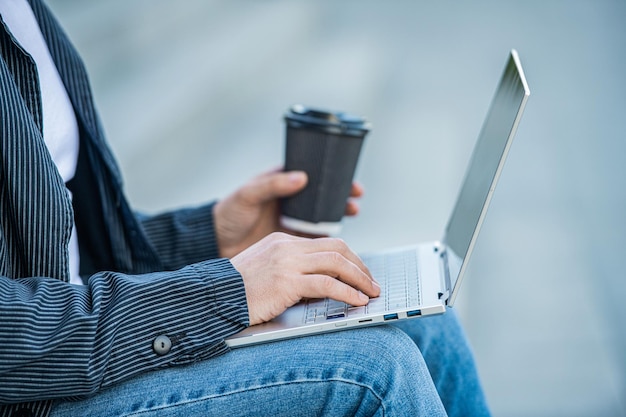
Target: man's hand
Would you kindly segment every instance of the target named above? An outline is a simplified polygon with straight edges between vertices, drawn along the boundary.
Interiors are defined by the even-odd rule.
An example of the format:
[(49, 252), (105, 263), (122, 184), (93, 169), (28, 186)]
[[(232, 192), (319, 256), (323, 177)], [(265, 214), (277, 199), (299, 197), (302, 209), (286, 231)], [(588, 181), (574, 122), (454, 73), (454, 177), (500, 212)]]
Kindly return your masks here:
[[(261, 175), (253, 179), (225, 199), (217, 203), (214, 207), (214, 219), (220, 256), (230, 258), (234, 256), (271, 233), (281, 230), (279, 223), (278, 199), (295, 194), (306, 186), (307, 180), (306, 173), (299, 171), (286, 172), (278, 171), (273, 171)], [(354, 200), (348, 200), (346, 207), (346, 215), (352, 216), (358, 214), (358, 205)], [(356, 198), (362, 196), (363, 190), (361, 186), (354, 184), (352, 190), (351, 197)]]
[(358, 256), (341, 240), (330, 238), (307, 239), (282, 233), (273, 233), (231, 259), (232, 264), (242, 275), (245, 287), (251, 325), (268, 321), (282, 313), (286, 309), (304, 298), (330, 298), (357, 306), (366, 305), (370, 297), (377, 297), (380, 293), (380, 288)]

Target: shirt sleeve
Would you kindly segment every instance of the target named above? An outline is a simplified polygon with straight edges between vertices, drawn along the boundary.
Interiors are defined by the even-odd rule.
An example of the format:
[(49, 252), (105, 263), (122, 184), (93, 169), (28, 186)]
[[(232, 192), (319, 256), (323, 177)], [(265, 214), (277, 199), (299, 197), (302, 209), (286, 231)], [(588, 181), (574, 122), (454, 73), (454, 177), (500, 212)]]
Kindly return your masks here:
[(213, 213), (213, 207), (215, 202), (195, 208), (189, 208), (172, 211), (152, 216), (138, 214), (137, 217), (149, 241), (155, 250), (165, 268), (169, 270), (177, 269), (189, 264), (219, 257), (219, 250), (214, 226)]
[(0, 404), (16, 403), (58, 398), (76, 399), (88, 396), (105, 387), (150, 370), (191, 363), (225, 353), (228, 349), (225, 338), (244, 329), (249, 323), (244, 287), (241, 277), (227, 259), (218, 259), (190, 265), (175, 271), (133, 276), (107, 272), (93, 275), (86, 286), (78, 286), (47, 278), (0, 279)]

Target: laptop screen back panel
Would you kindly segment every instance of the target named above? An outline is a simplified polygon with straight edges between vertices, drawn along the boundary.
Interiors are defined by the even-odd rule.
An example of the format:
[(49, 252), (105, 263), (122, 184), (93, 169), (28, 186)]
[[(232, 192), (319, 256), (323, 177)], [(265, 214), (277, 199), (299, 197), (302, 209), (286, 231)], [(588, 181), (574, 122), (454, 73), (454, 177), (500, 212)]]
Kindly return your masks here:
[(517, 52), (512, 50), (479, 136), (455, 206), (446, 229), (443, 241), (447, 257), (449, 286), (453, 290), (448, 302), (448, 306), (453, 304), (488, 207), (522, 114), (530, 92)]

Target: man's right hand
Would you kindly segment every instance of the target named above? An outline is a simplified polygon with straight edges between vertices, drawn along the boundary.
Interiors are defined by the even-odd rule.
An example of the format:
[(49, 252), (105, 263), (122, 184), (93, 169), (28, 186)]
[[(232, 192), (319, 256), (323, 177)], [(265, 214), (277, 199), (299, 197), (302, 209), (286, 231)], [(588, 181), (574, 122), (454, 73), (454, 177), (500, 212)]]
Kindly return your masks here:
[(330, 238), (307, 239), (282, 233), (272, 233), (231, 259), (233, 266), (241, 273), (244, 283), (249, 313), (250, 325), (258, 324), (272, 319), (304, 298), (330, 298), (356, 306), (367, 305), (369, 298), (379, 296), (380, 288), (358, 256), (340, 239)]

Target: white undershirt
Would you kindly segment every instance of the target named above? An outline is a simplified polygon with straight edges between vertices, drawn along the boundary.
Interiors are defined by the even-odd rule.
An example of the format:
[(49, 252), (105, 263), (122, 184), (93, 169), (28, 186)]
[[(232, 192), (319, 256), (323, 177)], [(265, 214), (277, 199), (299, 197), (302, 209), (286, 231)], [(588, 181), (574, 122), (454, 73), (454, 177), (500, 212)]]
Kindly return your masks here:
[[(79, 135), (76, 117), (66, 90), (51, 56), (33, 12), (27, 0), (0, 0), (0, 15), (21, 47), (31, 55), (37, 66), (42, 99), (43, 121), (43, 137), (49, 152), (65, 184), (74, 177), (77, 164), (79, 145)], [(79, 258), (78, 243), (74, 223), (69, 246), (70, 272), (71, 283), (82, 284), (79, 274)]]

